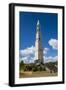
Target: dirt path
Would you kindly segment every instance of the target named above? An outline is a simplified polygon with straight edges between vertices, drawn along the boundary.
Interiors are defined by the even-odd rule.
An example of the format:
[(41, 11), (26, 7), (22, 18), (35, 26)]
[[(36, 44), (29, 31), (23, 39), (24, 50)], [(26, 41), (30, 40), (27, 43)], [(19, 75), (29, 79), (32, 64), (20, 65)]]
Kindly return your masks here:
[(57, 73), (50, 73), (46, 71), (42, 71), (32, 72), (26, 71), (28, 72), (21, 72), (20, 74), (20, 78), (24, 78), (33, 77), (44, 77), (53, 76), (57, 76)]

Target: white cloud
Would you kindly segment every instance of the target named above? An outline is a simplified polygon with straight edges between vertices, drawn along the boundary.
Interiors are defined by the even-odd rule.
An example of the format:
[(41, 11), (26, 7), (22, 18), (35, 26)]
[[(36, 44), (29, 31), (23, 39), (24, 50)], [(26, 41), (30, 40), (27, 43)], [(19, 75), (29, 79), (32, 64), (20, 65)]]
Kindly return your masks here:
[(51, 45), (53, 49), (58, 49), (58, 40), (54, 39), (50, 39), (48, 43), (49, 43), (50, 47)]
[(33, 54), (35, 51), (35, 47), (33, 46), (29, 47), (25, 48), (27, 49), (20, 50), (20, 54), (23, 56), (30, 55), (28, 54)]
[[(20, 50), (20, 62), (22, 59), (25, 63), (29, 63), (34, 62), (35, 56), (35, 47), (33, 46), (29, 47), (28, 47), (22, 50)], [(46, 55), (49, 50), (49, 48), (44, 48), (43, 52), (44, 56), (44, 60), (45, 64), (47, 62), (53, 61), (52, 62), (57, 60), (57, 56), (53, 57), (51, 56), (47, 57), (46, 58), (45, 53)]]
[(25, 62), (23, 63), (29, 63), (34, 62), (34, 57), (30, 57), (30, 55), (28, 56), (26, 56), (21, 59)]
[(45, 63), (50, 62), (54, 62), (58, 60), (58, 56), (53, 56), (55, 57), (50, 56), (48, 57), (44, 56), (43, 59), (44, 57), (44, 61)]
[(49, 48), (44, 48), (43, 53), (43, 54), (47, 54), (47, 53), (49, 50)]
[(27, 63), (33, 62), (34, 61), (35, 53), (35, 47), (33, 46), (29, 47), (25, 48), (27, 49), (20, 50), (20, 62), (22, 60)]
[[(20, 62), (22, 60), (27, 63), (32, 62), (34, 62), (35, 56), (35, 47), (33, 46), (29, 47), (28, 47), (22, 50), (20, 50)], [(47, 54), (47, 53), (49, 49), (50, 48), (44, 48), (43, 50), (43, 54)]]

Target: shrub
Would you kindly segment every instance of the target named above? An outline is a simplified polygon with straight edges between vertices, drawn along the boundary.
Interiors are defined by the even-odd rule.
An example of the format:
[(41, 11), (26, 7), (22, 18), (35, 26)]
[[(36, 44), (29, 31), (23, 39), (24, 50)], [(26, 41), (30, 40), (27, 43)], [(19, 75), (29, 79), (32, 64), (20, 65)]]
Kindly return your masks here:
[(33, 67), (32, 70), (33, 71), (37, 71), (37, 67)]

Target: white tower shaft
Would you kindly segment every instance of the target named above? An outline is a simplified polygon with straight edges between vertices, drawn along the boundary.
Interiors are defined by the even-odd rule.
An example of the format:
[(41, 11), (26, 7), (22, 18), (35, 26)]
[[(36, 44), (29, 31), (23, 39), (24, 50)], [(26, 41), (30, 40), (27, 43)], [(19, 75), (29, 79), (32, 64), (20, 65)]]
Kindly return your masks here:
[(42, 42), (41, 37), (40, 26), (39, 19), (37, 23), (37, 27), (36, 30), (37, 28), (36, 32), (36, 36), (35, 47), (35, 59), (38, 60), (38, 61), (43, 63), (43, 53)]

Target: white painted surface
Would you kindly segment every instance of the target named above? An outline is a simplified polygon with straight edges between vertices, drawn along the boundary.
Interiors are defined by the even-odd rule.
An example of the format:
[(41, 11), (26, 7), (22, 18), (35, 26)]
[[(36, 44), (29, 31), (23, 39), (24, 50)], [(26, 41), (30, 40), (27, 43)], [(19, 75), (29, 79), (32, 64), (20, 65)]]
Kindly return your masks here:
[[(43, 60), (43, 50), (42, 46), (42, 42), (41, 38), (42, 40), (41, 35), (41, 30), (40, 25), (40, 21), (38, 19), (36, 27), (36, 36), (35, 40), (36, 38), (35, 43), (35, 60), (39, 60)], [(39, 61), (41, 62), (43, 61)], [(39, 40), (39, 38), (40, 38), (40, 39)]]

